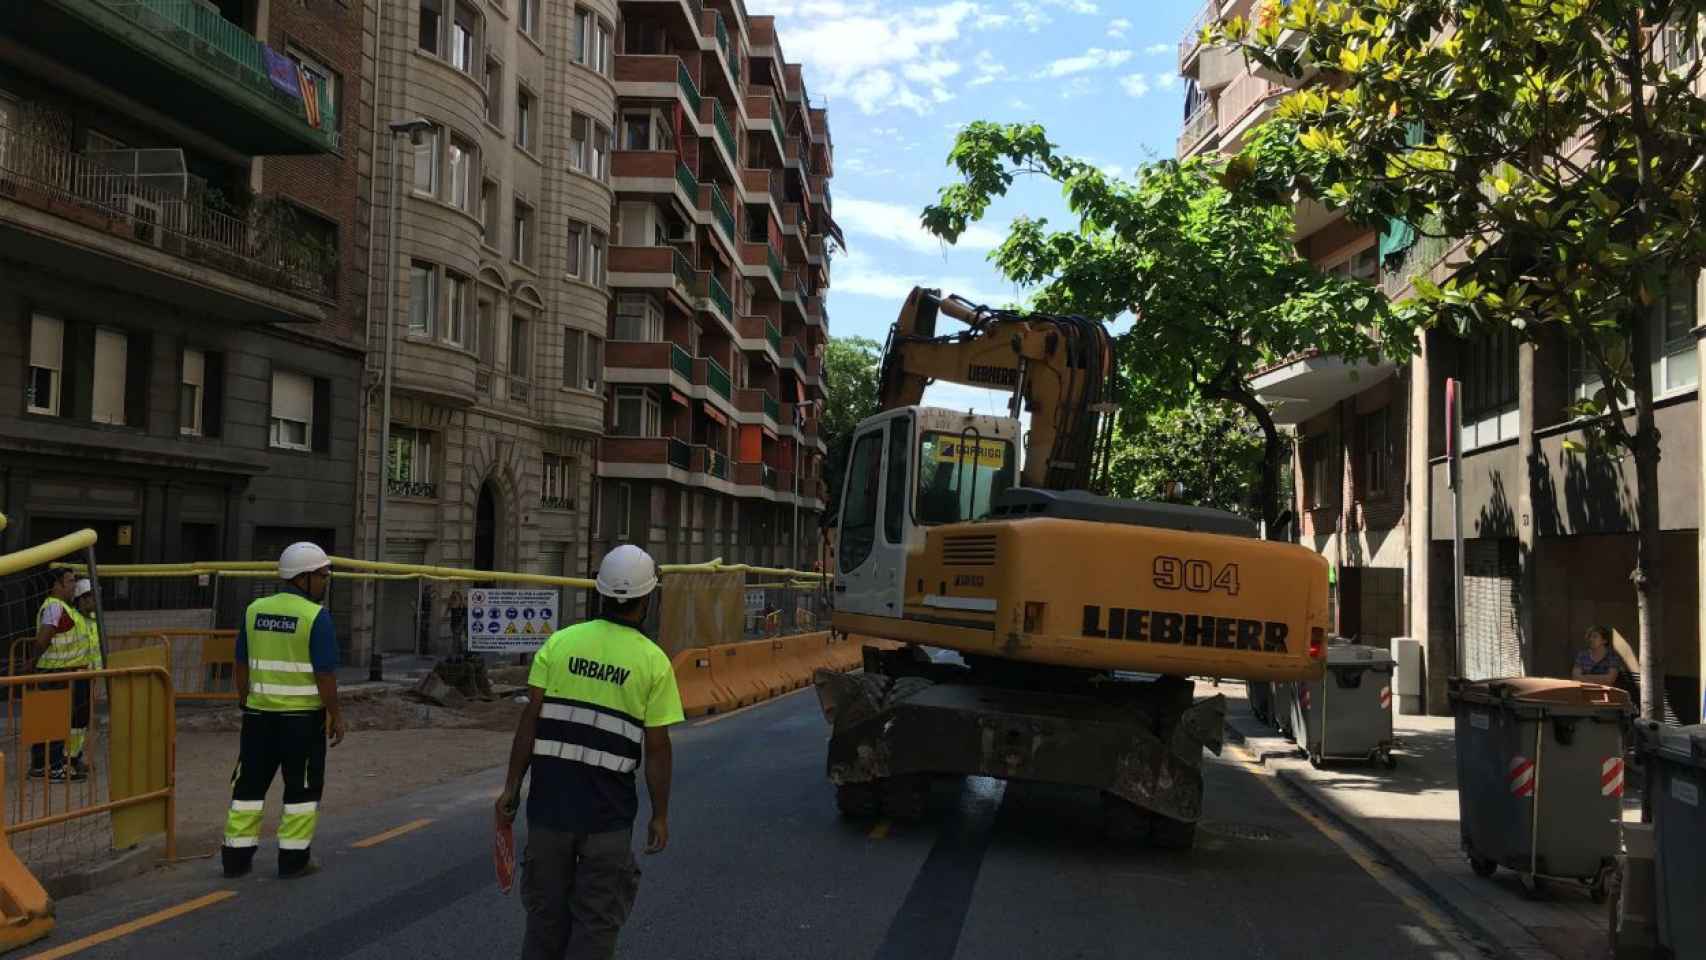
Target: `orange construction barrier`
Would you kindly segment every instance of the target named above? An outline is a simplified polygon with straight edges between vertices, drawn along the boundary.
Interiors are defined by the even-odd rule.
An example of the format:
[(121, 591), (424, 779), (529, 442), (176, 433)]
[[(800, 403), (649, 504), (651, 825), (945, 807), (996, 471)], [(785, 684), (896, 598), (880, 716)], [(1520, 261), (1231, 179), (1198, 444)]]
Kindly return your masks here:
[(826, 631), (728, 644), (684, 649), (672, 659), (684, 712), (688, 717), (719, 713), (760, 702), (808, 686), (818, 668), (842, 671), (857, 668), (862, 661), (859, 646)]
[(685, 715), (690, 718), (712, 713), (726, 712), (734, 707), (735, 697), (731, 692), (715, 683), (712, 668), (712, 654), (708, 648), (701, 647), (686, 649), (677, 654), (672, 662)]
[[(52, 901), (40, 883), (12, 850), (3, 826), (0, 824), (0, 952), (11, 951), (47, 936), (55, 928), (54, 909)], [(0, 754), (0, 796), (4, 796), (4, 756)]]

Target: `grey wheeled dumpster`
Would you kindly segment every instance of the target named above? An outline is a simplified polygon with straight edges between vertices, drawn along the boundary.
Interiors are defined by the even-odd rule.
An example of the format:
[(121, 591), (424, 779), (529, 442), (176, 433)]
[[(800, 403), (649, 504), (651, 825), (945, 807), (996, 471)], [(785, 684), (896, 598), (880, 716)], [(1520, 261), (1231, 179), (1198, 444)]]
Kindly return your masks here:
[(1706, 902), (1706, 835), (1706, 724), (1677, 728), (1643, 721), (1637, 728), (1643, 762), (1654, 766), (1652, 806), (1654, 825), (1655, 867), (1658, 939), (1676, 958), (1706, 957), (1706, 914), (1701, 908)]
[(1296, 683), (1288, 681), (1272, 683), (1272, 700), (1270, 706), (1273, 726), (1287, 739), (1294, 739), (1293, 729)]
[(1248, 703), (1252, 714), (1255, 718), (1264, 723), (1272, 723), (1272, 685), (1265, 681), (1249, 681), (1246, 685)]
[(1393, 754), (1392, 683), (1395, 662), (1387, 649), (1357, 644), (1331, 644), (1327, 647), (1325, 670), (1320, 680), (1301, 681), (1296, 684), (1293, 731), (1296, 741), (1316, 767), (1329, 760), (1367, 760), (1395, 766)]
[(1538, 894), (1545, 879), (1571, 879), (1585, 882), (1596, 902), (1602, 901), (1620, 846), (1624, 768), (1623, 728), (1631, 709), (1627, 693), (1613, 687), (1545, 678), (1521, 678), (1468, 681), (1452, 677), (1447, 686), (1455, 717), (1459, 805), (1463, 847), (1476, 874), (1489, 877), (1500, 865), (1518, 872), (1530, 894)]

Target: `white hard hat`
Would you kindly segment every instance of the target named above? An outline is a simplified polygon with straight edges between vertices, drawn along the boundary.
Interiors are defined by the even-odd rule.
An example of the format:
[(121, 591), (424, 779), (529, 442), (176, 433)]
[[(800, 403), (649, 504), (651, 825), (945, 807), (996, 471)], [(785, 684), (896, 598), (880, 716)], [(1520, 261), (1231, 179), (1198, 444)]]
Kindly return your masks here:
[(302, 574), (322, 570), (330, 566), (330, 559), (323, 549), (314, 543), (305, 541), (291, 544), (281, 554), (278, 565), (278, 574), (281, 579), (288, 581)]
[(596, 583), (598, 592), (604, 596), (620, 600), (631, 600), (648, 595), (658, 584), (657, 566), (652, 557), (640, 547), (630, 544), (624, 544), (610, 551), (601, 562)]
[(93, 590), (91, 579), (82, 578), (76, 581), (73, 592), (73, 599), (79, 599)]

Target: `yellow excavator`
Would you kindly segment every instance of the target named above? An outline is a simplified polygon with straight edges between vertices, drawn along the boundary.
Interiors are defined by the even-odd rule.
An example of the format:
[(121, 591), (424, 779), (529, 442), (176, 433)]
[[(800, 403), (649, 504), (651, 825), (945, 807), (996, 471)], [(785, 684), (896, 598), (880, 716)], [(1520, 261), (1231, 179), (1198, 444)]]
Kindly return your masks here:
[[(1203, 807), (1202, 750), (1221, 751), (1225, 698), (1195, 699), (1193, 676), (1265, 681), (1311, 680), (1322, 675), (1328, 623), (1326, 559), (1297, 545), (1262, 540), (1249, 520), (1214, 509), (1109, 498), (1093, 492), (1105, 472), (1113, 420), (1114, 349), (1104, 324), (1084, 318), (993, 310), (922, 287), (911, 292), (884, 346), (880, 379), (881, 411), (863, 421), (853, 434), (840, 506), (832, 624), (842, 634), (903, 642), (895, 651), (866, 646), (863, 673), (816, 675), (818, 699), (831, 726), (827, 770), (845, 816), (922, 816), (930, 777), (972, 775), (1083, 786), (1101, 791), (1105, 830), (1114, 840), (1189, 848)], [(938, 380), (1011, 392), (1007, 417), (920, 407), (927, 385)], [(1020, 460), (1021, 410), (1030, 415)], [(938, 335), (943, 317), (964, 325)]]

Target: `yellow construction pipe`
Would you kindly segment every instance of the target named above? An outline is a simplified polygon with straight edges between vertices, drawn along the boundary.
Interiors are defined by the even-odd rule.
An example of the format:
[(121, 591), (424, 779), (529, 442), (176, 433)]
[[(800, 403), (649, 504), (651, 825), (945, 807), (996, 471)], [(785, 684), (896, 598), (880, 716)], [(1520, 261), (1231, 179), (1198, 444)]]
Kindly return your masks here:
[(86, 549), (94, 545), (98, 538), (92, 529), (84, 529), (35, 546), (26, 548), (11, 554), (0, 555), (0, 576), (9, 575), (57, 560), (76, 551)]

